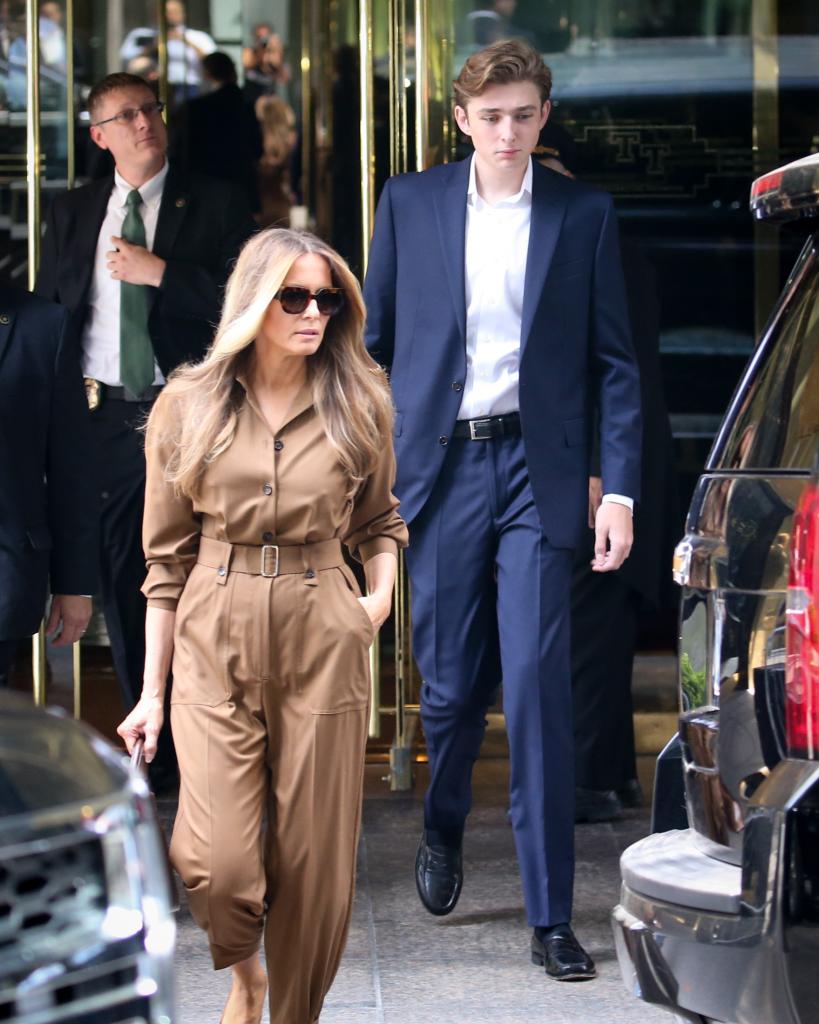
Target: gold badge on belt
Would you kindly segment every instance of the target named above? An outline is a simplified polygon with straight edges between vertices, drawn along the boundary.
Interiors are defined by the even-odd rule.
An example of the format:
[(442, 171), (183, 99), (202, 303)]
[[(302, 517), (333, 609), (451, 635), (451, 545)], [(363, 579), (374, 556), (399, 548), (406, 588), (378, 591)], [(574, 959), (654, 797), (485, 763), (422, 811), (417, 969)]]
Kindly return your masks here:
[(102, 395), (100, 381), (93, 378), (85, 377), (84, 382), (87, 402), (89, 410), (94, 411), (100, 406)]

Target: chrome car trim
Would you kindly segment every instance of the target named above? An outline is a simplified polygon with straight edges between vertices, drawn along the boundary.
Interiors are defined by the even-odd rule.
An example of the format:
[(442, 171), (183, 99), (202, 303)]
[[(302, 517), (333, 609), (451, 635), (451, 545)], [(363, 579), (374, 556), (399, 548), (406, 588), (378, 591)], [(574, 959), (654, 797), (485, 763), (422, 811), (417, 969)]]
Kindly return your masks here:
[(750, 208), (755, 220), (789, 220), (804, 216), (811, 216), (819, 212), (819, 157), (813, 154), (773, 170), (755, 180), (751, 189)]
[(742, 889), (742, 868), (709, 857), (697, 848), (693, 829), (652, 834), (628, 847), (621, 856), (620, 864), (622, 881), (629, 889), (646, 897), (707, 911), (728, 914), (739, 914)]
[[(722, 913), (641, 893), (624, 879), (620, 901), (612, 916), (618, 958), (627, 987), (643, 1000), (665, 1006), (686, 1019), (697, 1020), (697, 1016), (739, 1024), (804, 1024), (809, 1018), (796, 1011), (788, 958), (793, 955), (786, 933), (790, 926), (787, 893), (792, 880), (792, 867), (786, 854), (788, 822), (806, 797), (811, 798), (819, 784), (819, 762), (783, 761), (767, 777), (750, 800), (742, 853), (741, 892), (736, 913)], [(669, 871), (681, 863), (681, 859), (669, 859)], [(726, 868), (707, 865), (709, 874)], [(623, 860), (629, 860), (630, 849), (623, 854)], [(684, 843), (682, 837), (668, 843)], [(652, 870), (647, 858), (646, 873)]]

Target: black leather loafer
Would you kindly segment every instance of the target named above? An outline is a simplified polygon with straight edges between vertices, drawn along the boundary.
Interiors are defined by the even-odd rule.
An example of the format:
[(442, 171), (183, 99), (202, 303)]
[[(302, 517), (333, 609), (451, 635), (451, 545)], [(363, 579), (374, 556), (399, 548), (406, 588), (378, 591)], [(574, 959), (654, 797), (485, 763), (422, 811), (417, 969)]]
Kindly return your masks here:
[(428, 844), (425, 831), (421, 838), (416, 858), (415, 871), (416, 886), (421, 902), (430, 913), (437, 916), (443, 916), (450, 913), (457, 903), (461, 891), (463, 879), (461, 848), (454, 848)]
[(616, 793), (612, 790), (591, 790), (578, 787), (575, 791), (575, 823), (600, 823), (614, 820), (620, 817), (622, 807)]
[[(535, 965), (544, 967), (549, 976), (560, 981), (573, 981), (588, 980), (596, 977), (596, 969), (593, 961), (578, 942), (569, 924), (561, 924), (548, 929), (537, 929), (532, 937), (531, 948), (532, 961)], [(537, 935), (541, 930), (541, 938)]]

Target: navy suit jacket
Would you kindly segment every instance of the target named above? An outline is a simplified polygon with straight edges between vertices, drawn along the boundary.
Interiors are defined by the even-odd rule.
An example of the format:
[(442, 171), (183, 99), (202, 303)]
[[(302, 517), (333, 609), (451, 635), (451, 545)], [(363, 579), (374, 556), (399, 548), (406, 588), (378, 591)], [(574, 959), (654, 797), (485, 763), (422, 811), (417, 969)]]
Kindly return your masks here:
[[(521, 329), (520, 412), (527, 467), (543, 530), (553, 547), (575, 547), (587, 520), (590, 435), (595, 404), (600, 410), (600, 458), (605, 491), (640, 499), (640, 399), (639, 374), (631, 343), (614, 207), (610, 195), (533, 163), (532, 210)], [(389, 370), (396, 411), (395, 446), (398, 465), (396, 487), (403, 517), (409, 523), (419, 514), (434, 487), (459, 410), (466, 375), (465, 228), (469, 159), (388, 180), (379, 202), (364, 291), (367, 310), (366, 344), (372, 356)]]
[(67, 341), (67, 310), (23, 291), (0, 286), (0, 639), (15, 639), (36, 632), (43, 614), (47, 591), (66, 594), (92, 594), (97, 587), (99, 496), (89, 455), (91, 426), (79, 365)]

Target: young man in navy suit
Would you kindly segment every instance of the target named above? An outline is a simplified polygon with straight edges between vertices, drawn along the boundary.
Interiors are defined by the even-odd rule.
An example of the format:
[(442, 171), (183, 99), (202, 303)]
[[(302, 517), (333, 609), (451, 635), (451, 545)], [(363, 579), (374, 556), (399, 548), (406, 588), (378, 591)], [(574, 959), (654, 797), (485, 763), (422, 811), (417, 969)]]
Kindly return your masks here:
[(595, 966), (572, 933), (574, 784), (568, 613), (573, 551), (587, 522), (590, 433), (598, 421), (604, 497), (596, 516), (595, 570), (606, 573), (619, 567), (632, 547), (632, 507), (640, 493), (640, 381), (630, 340), (614, 209), (609, 195), (532, 163), (531, 155), (550, 110), (551, 75), (536, 52), (520, 40), (498, 42), (470, 57), (454, 83), (457, 125), (474, 143), (472, 158), (389, 180), (380, 199), (365, 286), (368, 349), (390, 372), (396, 410), (397, 492), (409, 529), (415, 653), (423, 679), (421, 712), (431, 765), (424, 829), (415, 864), (420, 899), (433, 915), (452, 912), (462, 886), (461, 840), (471, 801), (471, 771), (483, 738), (486, 714), (502, 678), (510, 752), (511, 812), (535, 962), (560, 981), (594, 977)]

